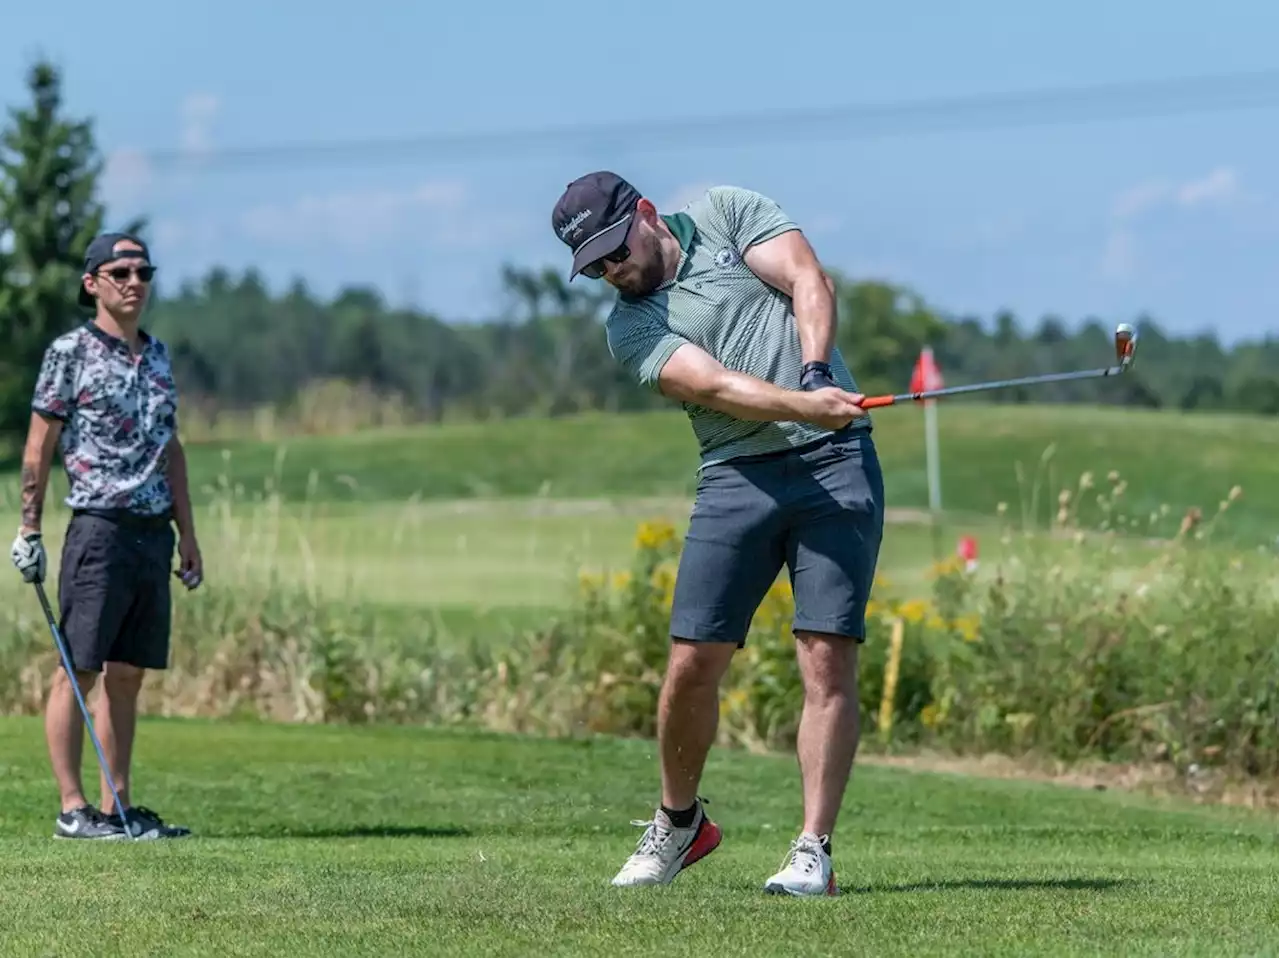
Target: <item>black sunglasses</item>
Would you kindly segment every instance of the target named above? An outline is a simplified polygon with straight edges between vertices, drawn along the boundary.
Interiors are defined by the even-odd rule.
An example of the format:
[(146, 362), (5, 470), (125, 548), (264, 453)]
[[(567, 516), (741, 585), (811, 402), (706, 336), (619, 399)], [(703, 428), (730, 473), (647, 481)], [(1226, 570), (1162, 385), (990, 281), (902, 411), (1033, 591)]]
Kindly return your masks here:
[(115, 267), (104, 272), (112, 279), (118, 282), (126, 282), (132, 274), (136, 274), (141, 282), (150, 283), (154, 277), (157, 267), (148, 265), (134, 268), (123, 266)]
[(581, 270), (581, 274), (590, 279), (600, 279), (606, 274), (605, 262), (620, 263), (628, 259), (630, 255), (630, 250), (627, 244), (623, 243), (614, 251), (592, 262)]

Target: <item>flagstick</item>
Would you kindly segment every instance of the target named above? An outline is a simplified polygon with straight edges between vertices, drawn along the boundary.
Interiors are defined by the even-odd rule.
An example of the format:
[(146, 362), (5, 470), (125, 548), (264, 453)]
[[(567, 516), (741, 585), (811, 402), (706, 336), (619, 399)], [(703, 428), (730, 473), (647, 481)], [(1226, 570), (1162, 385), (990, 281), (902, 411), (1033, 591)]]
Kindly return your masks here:
[[(941, 519), (940, 460), (938, 439), (937, 402), (932, 400), (924, 400), (926, 459), (931, 536), (934, 562), (941, 562)], [(911, 391), (937, 389), (943, 386), (941, 374), (935, 363), (931, 347), (923, 346), (912, 379)]]
[(927, 400), (925, 404), (926, 449), (929, 501), (931, 521), (934, 562), (941, 562), (941, 511), (940, 468), (938, 442), (937, 407), (937, 400)]

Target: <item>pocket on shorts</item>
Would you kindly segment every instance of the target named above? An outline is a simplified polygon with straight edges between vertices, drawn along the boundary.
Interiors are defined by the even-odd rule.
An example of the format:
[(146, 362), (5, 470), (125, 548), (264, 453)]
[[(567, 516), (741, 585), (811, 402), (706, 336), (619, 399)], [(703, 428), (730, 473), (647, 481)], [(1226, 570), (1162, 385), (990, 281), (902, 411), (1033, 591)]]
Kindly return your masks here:
[(85, 574), (94, 574), (94, 569), (110, 565), (113, 561), (114, 538), (110, 524), (104, 520), (90, 516), (81, 516), (74, 520), (67, 537), (63, 560), (67, 567), (63, 575), (67, 581), (74, 582)]
[(840, 511), (851, 510), (862, 513), (878, 513), (883, 511), (884, 489), (879, 459), (869, 436), (855, 434), (832, 440), (817, 449), (807, 457), (816, 487), (811, 495), (805, 497), (806, 510), (813, 510), (825, 501), (825, 511)]

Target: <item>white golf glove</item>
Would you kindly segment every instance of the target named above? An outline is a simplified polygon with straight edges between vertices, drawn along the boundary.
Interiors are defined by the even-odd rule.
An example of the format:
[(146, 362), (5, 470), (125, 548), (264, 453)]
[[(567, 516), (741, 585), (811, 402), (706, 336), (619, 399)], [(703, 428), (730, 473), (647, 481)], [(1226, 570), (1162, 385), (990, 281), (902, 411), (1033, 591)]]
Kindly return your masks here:
[(47, 556), (40, 533), (29, 533), (24, 535), (20, 532), (14, 541), (11, 550), (12, 561), (22, 575), (24, 581), (28, 583), (43, 582), (47, 571)]

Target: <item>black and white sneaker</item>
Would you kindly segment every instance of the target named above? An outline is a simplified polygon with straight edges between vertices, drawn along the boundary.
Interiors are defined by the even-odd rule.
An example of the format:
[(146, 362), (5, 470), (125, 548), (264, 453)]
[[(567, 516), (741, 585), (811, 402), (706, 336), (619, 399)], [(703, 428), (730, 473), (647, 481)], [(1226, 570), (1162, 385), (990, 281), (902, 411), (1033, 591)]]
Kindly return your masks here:
[[(128, 824), (129, 833), (137, 838), (147, 840), (184, 837), (191, 834), (191, 830), (184, 826), (166, 824), (156, 812), (144, 806), (131, 806), (126, 810), (125, 819)], [(124, 826), (119, 815), (114, 813), (107, 817), (125, 838)]]
[(123, 829), (116, 820), (105, 816), (99, 809), (92, 805), (86, 805), (79, 808), (61, 813), (55, 820), (54, 837), (60, 839), (121, 840), (127, 837)]

